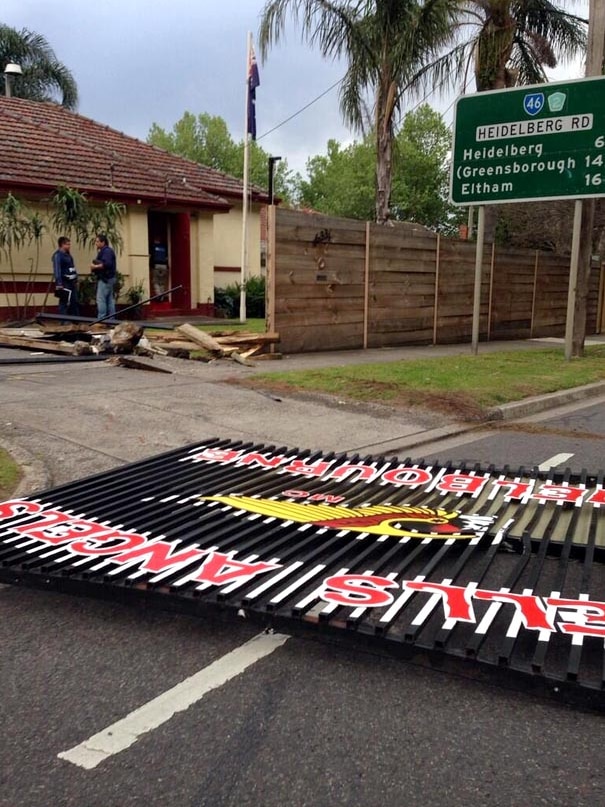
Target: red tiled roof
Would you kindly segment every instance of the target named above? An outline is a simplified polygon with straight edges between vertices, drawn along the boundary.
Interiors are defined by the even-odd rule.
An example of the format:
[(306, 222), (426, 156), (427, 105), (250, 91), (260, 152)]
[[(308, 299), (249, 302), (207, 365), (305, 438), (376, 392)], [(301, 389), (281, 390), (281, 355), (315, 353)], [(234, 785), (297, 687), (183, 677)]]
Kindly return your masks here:
[[(66, 185), (100, 198), (130, 199), (137, 198), (164, 204), (176, 204), (199, 208), (227, 210), (230, 205), (225, 197), (241, 197), (243, 188), (241, 180), (167, 152), (65, 109), (57, 104), (25, 101), (21, 99), (0, 97), (0, 187), (51, 191), (60, 185)], [(265, 202), (263, 191), (254, 188), (254, 197)]]

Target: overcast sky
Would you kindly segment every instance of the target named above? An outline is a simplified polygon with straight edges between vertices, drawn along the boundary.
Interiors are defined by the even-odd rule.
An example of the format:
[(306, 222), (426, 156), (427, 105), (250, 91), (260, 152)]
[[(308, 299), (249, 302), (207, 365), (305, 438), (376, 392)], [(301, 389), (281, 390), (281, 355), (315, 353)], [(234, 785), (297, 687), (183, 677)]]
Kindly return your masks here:
[[(26, 28), (44, 35), (60, 60), (70, 69), (77, 82), (80, 95), (79, 113), (145, 141), (153, 122), (169, 131), (187, 110), (195, 114), (204, 112), (224, 118), (235, 141), (243, 137), (245, 105), (246, 43), (248, 30), (256, 41), (263, 0), (71, 0), (4, 0), (0, 7), (0, 21), (18, 29)], [(257, 131), (259, 144), (269, 153), (287, 158), (290, 169), (303, 171), (307, 157), (325, 152), (328, 138), (349, 142), (353, 136), (342, 123), (338, 109), (338, 87), (288, 122), (278, 126), (342, 78), (344, 66), (325, 61), (301, 42), (298, 34), (292, 30), (285, 43), (273, 48), (264, 64), (260, 63), (260, 86), (257, 91)], [(454, 99), (440, 100), (435, 96), (425, 99), (444, 113)], [(556, 77), (575, 77), (581, 74), (576, 70)], [(587, 0), (576, 7), (588, 6)], [(263, 134), (279, 126), (264, 138)]]

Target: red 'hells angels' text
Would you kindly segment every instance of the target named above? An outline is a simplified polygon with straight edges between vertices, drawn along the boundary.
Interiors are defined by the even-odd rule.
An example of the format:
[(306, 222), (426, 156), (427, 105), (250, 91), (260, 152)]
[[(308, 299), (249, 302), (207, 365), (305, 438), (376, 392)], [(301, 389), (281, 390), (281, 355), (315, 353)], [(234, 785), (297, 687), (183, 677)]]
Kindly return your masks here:
[[(63, 548), (75, 557), (99, 557), (153, 575), (168, 571), (187, 570), (187, 580), (214, 586), (221, 586), (239, 581), (243, 583), (281, 568), (279, 563), (237, 560), (234, 552), (225, 553), (195, 546), (178, 548), (177, 542), (155, 539), (70, 515), (58, 509), (45, 509), (41, 503), (24, 500), (12, 500), (0, 504), (0, 522), (4, 521), (5, 534), (38, 542), (44, 545)], [(476, 624), (475, 606), (479, 603), (497, 603), (511, 605), (518, 614), (522, 624), (528, 630), (582, 636), (605, 637), (605, 602), (533, 595), (484, 589), (473, 584), (459, 586), (427, 581), (396, 579), (376, 575), (342, 574), (327, 577), (317, 591), (318, 599), (350, 608), (389, 608), (398, 597), (422, 594), (440, 598), (445, 619)]]

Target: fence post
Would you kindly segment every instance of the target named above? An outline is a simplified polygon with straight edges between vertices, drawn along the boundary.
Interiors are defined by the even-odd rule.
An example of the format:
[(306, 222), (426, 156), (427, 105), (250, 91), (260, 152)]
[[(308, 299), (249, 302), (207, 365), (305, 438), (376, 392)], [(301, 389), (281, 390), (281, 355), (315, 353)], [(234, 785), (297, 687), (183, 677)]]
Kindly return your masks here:
[(438, 316), (439, 300), (439, 285), (440, 263), (440, 233), (437, 233), (436, 251), (435, 278), (434, 305), (433, 330), (433, 345), (437, 345)]
[(364, 278), (364, 300), (363, 323), (363, 349), (367, 349), (368, 345), (369, 304), (369, 284), (370, 262), (370, 222), (366, 220), (365, 235), (365, 255)]
[(491, 258), (490, 265), (489, 293), (488, 298), (487, 330), (487, 341), (490, 341), (491, 337), (492, 308), (493, 296), (494, 271), (495, 263), (495, 242), (492, 242)]
[(533, 338), (534, 334), (535, 320), (536, 296), (537, 292), (538, 270), (539, 266), (539, 250), (536, 250), (535, 258), (534, 273), (534, 277), (532, 299), (531, 315), (530, 324), (530, 338)]
[(597, 306), (596, 329), (596, 333), (602, 333), (603, 304), (603, 296), (605, 289), (605, 282), (604, 271), (605, 265), (602, 261), (600, 265), (599, 284)]

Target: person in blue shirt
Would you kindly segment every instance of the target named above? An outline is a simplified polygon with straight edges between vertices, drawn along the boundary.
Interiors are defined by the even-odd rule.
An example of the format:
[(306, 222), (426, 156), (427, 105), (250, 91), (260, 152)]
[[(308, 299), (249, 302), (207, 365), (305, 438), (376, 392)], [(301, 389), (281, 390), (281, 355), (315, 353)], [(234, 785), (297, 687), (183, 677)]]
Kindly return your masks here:
[(117, 269), (115, 252), (109, 245), (106, 234), (101, 233), (96, 236), (95, 245), (98, 251), (96, 258), (91, 262), (90, 269), (97, 279), (96, 301), (97, 307), (97, 319), (116, 317), (114, 291)]
[(58, 249), (53, 253), (52, 258), (53, 275), (55, 284), (55, 294), (59, 301), (59, 314), (78, 316), (79, 312), (77, 281), (77, 274), (73, 257), (70, 252), (71, 242), (69, 238), (61, 235), (58, 239)]

